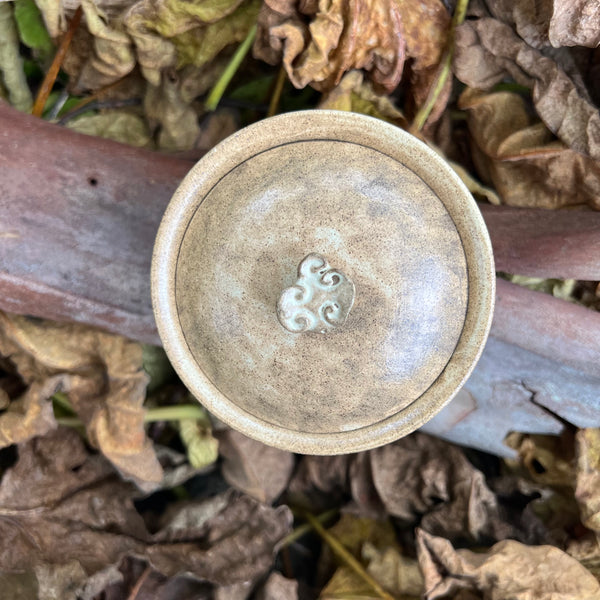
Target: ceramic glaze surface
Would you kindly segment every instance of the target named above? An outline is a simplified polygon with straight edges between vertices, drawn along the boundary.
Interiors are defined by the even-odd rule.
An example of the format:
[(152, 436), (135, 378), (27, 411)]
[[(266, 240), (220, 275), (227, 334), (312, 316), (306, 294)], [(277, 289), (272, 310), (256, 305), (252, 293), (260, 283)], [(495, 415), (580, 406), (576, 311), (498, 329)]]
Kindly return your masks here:
[(277, 315), (282, 326), (287, 330), (293, 333), (318, 332), (324, 334), (344, 324), (354, 302), (355, 292), (355, 287), (352, 281), (342, 272), (331, 267), (327, 259), (316, 253), (310, 253), (300, 263), (298, 270), (298, 278), (293, 286), (287, 288), (281, 293), (277, 305)]
[[(419, 176), (393, 158), (355, 143), (321, 140), (284, 144), (251, 157), (225, 175), (202, 200), (183, 237), (176, 272), (176, 300), (180, 323), (193, 356), (216, 388), (257, 418), (289, 429), (324, 433), (355, 430), (379, 421), (407, 407), (432, 385), (451, 358), (463, 328), (467, 306), (467, 272), (464, 250), (455, 225), (441, 201)], [(310, 252), (319, 252), (355, 283), (355, 303), (344, 325), (321, 336), (317, 333), (298, 335), (285, 329), (278, 321), (276, 308), (282, 290), (296, 283), (298, 263)]]
[(155, 317), (164, 347), (179, 376), (200, 402), (225, 423), (263, 442), (300, 453), (335, 454), (360, 451), (390, 442), (420, 427), (454, 397), (478, 361), (490, 328), (495, 294), (495, 276), (491, 245), (480, 212), (465, 186), (441, 157), (404, 131), (376, 119), (346, 112), (312, 110), (278, 116), (253, 124), (223, 141), (194, 166), (174, 195), (161, 224), (153, 254), (152, 289)]

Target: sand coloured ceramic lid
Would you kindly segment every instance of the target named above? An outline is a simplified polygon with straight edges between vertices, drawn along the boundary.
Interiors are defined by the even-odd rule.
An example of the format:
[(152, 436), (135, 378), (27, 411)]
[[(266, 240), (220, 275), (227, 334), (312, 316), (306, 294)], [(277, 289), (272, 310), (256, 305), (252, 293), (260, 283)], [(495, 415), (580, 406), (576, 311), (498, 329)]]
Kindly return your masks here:
[(360, 451), (392, 441), (421, 426), (451, 400), (473, 369), (488, 335), (493, 308), (495, 279), (491, 246), (481, 214), (467, 189), (443, 159), (411, 135), (380, 120), (351, 113), (315, 110), (282, 115), (253, 124), (223, 141), (195, 165), (175, 193), (159, 229), (153, 258), (152, 285), (156, 321), (167, 353), (182, 380), (201, 403), (230, 426), (265, 443), (302, 453), (333, 454)]

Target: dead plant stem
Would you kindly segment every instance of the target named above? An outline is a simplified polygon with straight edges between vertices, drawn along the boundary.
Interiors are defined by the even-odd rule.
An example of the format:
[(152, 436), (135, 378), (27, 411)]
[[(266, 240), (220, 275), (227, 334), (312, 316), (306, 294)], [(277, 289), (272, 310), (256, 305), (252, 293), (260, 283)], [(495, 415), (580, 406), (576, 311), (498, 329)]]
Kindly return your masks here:
[(305, 517), (319, 535), (329, 546), (334, 553), (350, 568), (360, 577), (384, 600), (395, 600), (392, 595), (385, 591), (382, 587), (364, 568), (360, 563), (343, 545), (338, 539), (326, 530), (316, 517), (306, 511)]
[[(282, 548), (288, 547), (309, 532), (313, 530), (313, 526), (309, 523), (307, 523), (297, 527), (289, 534), (284, 538), (281, 544)], [(333, 509), (323, 513), (315, 518), (321, 523), (327, 522), (338, 514), (338, 509)]]
[(458, 0), (452, 19), (450, 29), (446, 50), (442, 59), (438, 72), (438, 76), (434, 82), (429, 92), (426, 102), (419, 110), (413, 121), (410, 130), (413, 133), (419, 132), (424, 126), (436, 103), (451, 73), (451, 69), (455, 46), (455, 34), (456, 28), (464, 22), (465, 17), (469, 0)]
[(79, 6), (69, 24), (68, 30), (62, 39), (52, 62), (46, 74), (39, 90), (31, 113), (37, 117), (41, 117), (45, 106), (69, 47), (82, 18), (82, 8)]
[(279, 104), (282, 93), (287, 77), (286, 70), (282, 64), (278, 73), (273, 92), (270, 102), (266, 117), (271, 117), (277, 114)]

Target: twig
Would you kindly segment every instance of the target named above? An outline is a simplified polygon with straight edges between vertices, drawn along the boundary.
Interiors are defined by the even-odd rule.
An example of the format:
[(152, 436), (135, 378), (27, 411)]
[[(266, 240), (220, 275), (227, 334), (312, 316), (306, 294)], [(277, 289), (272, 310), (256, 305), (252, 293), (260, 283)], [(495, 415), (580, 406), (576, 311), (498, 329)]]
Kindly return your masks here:
[(287, 78), (285, 69), (282, 64), (278, 73), (275, 85), (266, 116), (270, 117), (274, 116), (277, 112), (283, 88)]
[(95, 92), (84, 98), (74, 106), (64, 115), (63, 115), (61, 120), (67, 120), (81, 113), (81, 109), (98, 99), (106, 93), (118, 87), (128, 77), (126, 75), (115, 81), (102, 87)]
[(60, 94), (58, 98), (54, 104), (49, 110), (46, 116), (47, 120), (51, 121), (57, 118), (59, 113), (64, 106), (67, 101), (69, 97), (69, 92), (65, 89), (63, 89)]
[(68, 30), (62, 39), (52, 62), (38, 92), (32, 111), (33, 116), (41, 117), (48, 98), (72, 40), (75, 32), (79, 26), (82, 16), (82, 7), (79, 6), (69, 24)]
[(71, 413), (71, 414), (75, 414), (75, 411), (72, 406), (68, 399), (68, 397), (65, 393), (61, 392), (56, 392), (52, 397), (53, 403), (60, 407), (64, 410)]
[(151, 573), (151, 569), (150, 566), (147, 566), (131, 591), (126, 600), (135, 600), (140, 592), (142, 587)]
[(210, 92), (205, 102), (205, 107), (207, 111), (214, 111), (217, 107), (221, 98), (230, 82), (250, 48), (253, 42), (257, 32), (257, 27), (255, 23), (250, 29), (246, 37), (234, 54), (226, 68)]
[(144, 420), (147, 423), (162, 421), (178, 421), (188, 419), (202, 420), (206, 418), (206, 412), (200, 404), (194, 404), (190, 405), (182, 405), (159, 407), (152, 408), (147, 410)]
[[(294, 543), (308, 533), (314, 529), (311, 523), (307, 523), (302, 525), (301, 525), (296, 528), (282, 540), (280, 547), (283, 548), (287, 547)], [(332, 509), (317, 516), (316, 519), (321, 523), (327, 522), (338, 514), (338, 509)]]
[(458, 0), (452, 19), (446, 51), (440, 65), (439, 73), (437, 78), (429, 92), (426, 102), (419, 110), (413, 121), (410, 131), (413, 133), (420, 131), (425, 124), (434, 106), (442, 91), (451, 72), (451, 68), (455, 47), (455, 34), (456, 28), (464, 22), (464, 21), (469, 0)]
[(141, 104), (141, 98), (129, 98), (127, 99), (116, 99), (103, 101), (93, 100), (83, 105), (78, 104), (78, 107), (76, 107), (63, 116), (58, 122), (59, 125), (63, 125), (77, 116), (81, 114), (96, 110), (105, 109), (112, 109), (133, 106), (137, 106)]
[[(144, 417), (144, 423), (150, 423), (160, 421), (179, 421), (188, 419), (199, 420), (206, 419), (206, 412), (200, 404), (191, 404), (187, 405), (181, 405), (157, 407), (148, 409)], [(68, 399), (64, 393), (58, 392), (52, 396), (53, 402), (68, 412), (74, 414), (75, 412)], [(56, 417), (57, 423), (72, 427), (78, 427), (83, 426), (83, 422), (76, 416)]]
[(308, 521), (319, 535), (329, 546), (334, 553), (349, 567), (360, 577), (384, 600), (394, 600), (393, 596), (386, 592), (378, 582), (367, 572), (356, 558), (342, 545), (340, 541), (336, 538), (324, 528), (317, 518), (307, 512), (305, 516)]

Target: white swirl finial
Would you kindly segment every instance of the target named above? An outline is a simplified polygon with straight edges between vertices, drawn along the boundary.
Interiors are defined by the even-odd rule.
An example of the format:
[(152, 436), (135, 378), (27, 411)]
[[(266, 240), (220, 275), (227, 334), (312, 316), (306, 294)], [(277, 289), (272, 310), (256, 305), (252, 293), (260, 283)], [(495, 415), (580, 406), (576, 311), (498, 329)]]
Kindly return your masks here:
[(298, 333), (311, 331), (325, 333), (343, 324), (346, 320), (354, 301), (355, 293), (355, 287), (351, 280), (340, 271), (332, 268), (324, 257), (315, 253), (310, 253), (302, 260), (298, 268), (298, 279), (295, 285), (284, 290), (281, 295), (277, 304), (277, 314), (280, 322), (284, 328), (293, 333)]

